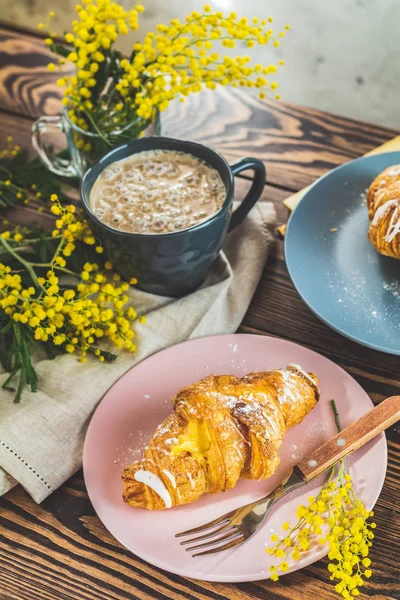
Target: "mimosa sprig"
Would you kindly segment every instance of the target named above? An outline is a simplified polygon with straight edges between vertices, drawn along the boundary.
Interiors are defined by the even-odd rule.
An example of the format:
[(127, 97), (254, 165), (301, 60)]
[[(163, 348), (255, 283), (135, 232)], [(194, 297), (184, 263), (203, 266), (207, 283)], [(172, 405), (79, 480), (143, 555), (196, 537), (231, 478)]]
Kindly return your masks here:
[[(289, 559), (296, 561), (316, 543), (329, 548), (328, 556), (329, 560), (328, 569), (332, 581), (336, 580), (335, 590), (346, 600), (359, 595), (359, 589), (372, 574), (369, 552), (374, 536), (375, 523), (367, 521), (374, 513), (365, 509), (362, 501), (357, 498), (353, 488), (351, 476), (346, 472), (344, 461), (341, 461), (337, 467), (333, 468), (328, 478), (317, 495), (308, 497), (308, 506), (300, 505), (297, 510), (298, 521), (293, 526), (289, 522), (283, 523), (284, 537), (280, 538), (274, 533), (270, 538), (275, 545), (266, 549), (268, 553), (280, 559), (280, 563), (271, 567), (271, 579), (277, 581), (279, 574), (289, 570)], [(341, 430), (337, 408), (334, 400), (330, 400), (338, 431)]]

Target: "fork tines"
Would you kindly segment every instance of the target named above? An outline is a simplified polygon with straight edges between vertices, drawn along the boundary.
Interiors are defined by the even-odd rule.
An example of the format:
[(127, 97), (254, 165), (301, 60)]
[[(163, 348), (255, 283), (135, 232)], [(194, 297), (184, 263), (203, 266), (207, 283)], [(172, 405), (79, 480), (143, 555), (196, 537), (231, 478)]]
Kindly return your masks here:
[[(192, 555), (193, 557), (216, 553), (233, 547), (240, 544), (243, 540), (243, 534), (239, 532), (237, 526), (231, 524), (231, 520), (225, 517), (221, 517), (209, 523), (177, 534), (175, 537), (183, 537), (189, 535), (207, 532), (205, 535), (200, 535), (181, 542), (182, 546), (190, 544), (195, 544), (185, 549), (188, 552), (205, 548), (206, 550)], [(208, 540), (203, 543), (197, 543), (204, 540)]]

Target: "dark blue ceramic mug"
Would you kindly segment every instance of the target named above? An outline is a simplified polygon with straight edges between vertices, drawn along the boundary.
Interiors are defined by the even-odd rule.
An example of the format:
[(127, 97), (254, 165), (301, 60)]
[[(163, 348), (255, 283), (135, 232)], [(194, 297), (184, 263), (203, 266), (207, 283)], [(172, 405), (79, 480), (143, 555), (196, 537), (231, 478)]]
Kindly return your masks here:
[[(180, 297), (193, 291), (202, 283), (219, 252), (226, 235), (240, 224), (260, 197), (265, 183), (266, 171), (263, 162), (254, 158), (242, 158), (230, 166), (219, 153), (198, 143), (162, 137), (150, 137), (130, 141), (111, 150), (86, 171), (81, 182), (81, 194), (83, 206), (93, 230), (105, 247), (111, 262), (125, 279), (137, 278), (139, 288), (145, 291), (165, 296)], [(109, 164), (126, 158), (136, 153), (155, 149), (163, 149), (191, 154), (201, 159), (217, 171), (221, 177), (226, 189), (226, 199), (221, 209), (207, 220), (184, 230), (161, 234), (142, 234), (119, 231), (101, 222), (90, 209), (90, 192), (98, 176)], [(232, 206), (234, 194), (234, 175), (248, 169), (254, 170), (254, 179), (249, 191), (238, 208), (232, 212)]]

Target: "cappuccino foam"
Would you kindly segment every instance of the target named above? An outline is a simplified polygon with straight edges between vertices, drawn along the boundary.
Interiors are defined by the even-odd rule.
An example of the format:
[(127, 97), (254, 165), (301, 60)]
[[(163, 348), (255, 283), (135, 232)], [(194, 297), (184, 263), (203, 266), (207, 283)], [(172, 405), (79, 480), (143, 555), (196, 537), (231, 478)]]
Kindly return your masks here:
[(118, 230), (135, 233), (152, 234), (168, 233), (188, 228), (203, 222), (219, 211), (226, 199), (226, 189), (218, 172), (200, 159), (190, 154), (167, 150), (153, 150), (138, 153), (109, 165), (101, 173), (94, 184), (90, 194), (90, 205), (93, 212), (102, 222)]

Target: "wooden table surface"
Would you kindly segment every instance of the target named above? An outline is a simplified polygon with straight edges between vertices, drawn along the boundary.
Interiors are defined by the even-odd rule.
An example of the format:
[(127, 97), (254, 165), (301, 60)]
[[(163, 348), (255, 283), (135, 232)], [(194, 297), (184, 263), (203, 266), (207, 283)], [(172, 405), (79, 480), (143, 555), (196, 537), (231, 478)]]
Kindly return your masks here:
[[(0, 500), (0, 600), (80, 600), (89, 599), (116, 600), (139, 599), (285, 600), (332, 599), (338, 597), (328, 576), (326, 558), (277, 582), (265, 581), (236, 584), (217, 584), (186, 579), (154, 568), (125, 549), (110, 535), (96, 516), (88, 497), (80, 471), (40, 505), (36, 505), (21, 487), (15, 488)], [(275, 202), (279, 223), (285, 222), (288, 215), (280, 201), (310, 183), (330, 169), (360, 155), (395, 136), (395, 131), (280, 102), (262, 102), (235, 90), (195, 95), (187, 104), (171, 106), (162, 122), (164, 133), (200, 141), (216, 148), (229, 160), (246, 155), (263, 159), (269, 173), (262, 200)], [(258, 288), (240, 328), (240, 332), (278, 336), (304, 345), (330, 358), (351, 374), (369, 394), (375, 404), (390, 395), (400, 393), (400, 359), (361, 346), (341, 336), (316, 318), (299, 297), (291, 282), (284, 263), (282, 242), (278, 240), (266, 265)], [(42, 114), (55, 114), (60, 111), (59, 90), (55, 85), (55, 75), (47, 72), (48, 53), (39, 37), (0, 28), (0, 148), (9, 134), (23, 147), (30, 147), (30, 131), (33, 119)], [(389, 456), (386, 480), (375, 510), (378, 529), (371, 555), (374, 571), (360, 598), (373, 597), (377, 599), (400, 599), (400, 443), (398, 430), (393, 427), (387, 433)], [(12, 218), (23, 221), (38, 218), (35, 206), (15, 210)], [(249, 183), (243, 177), (238, 184), (239, 194)], [(44, 222), (50, 223), (50, 215), (44, 215)]]

